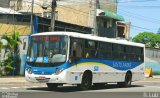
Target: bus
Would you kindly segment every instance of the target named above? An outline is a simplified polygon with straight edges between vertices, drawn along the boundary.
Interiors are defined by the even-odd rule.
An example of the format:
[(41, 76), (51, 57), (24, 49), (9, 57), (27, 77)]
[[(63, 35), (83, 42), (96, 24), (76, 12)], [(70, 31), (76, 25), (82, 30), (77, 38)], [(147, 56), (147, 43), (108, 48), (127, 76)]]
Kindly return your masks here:
[(47, 87), (52, 90), (56, 88), (60, 85), (66, 84), (77, 85), (82, 90), (86, 90), (90, 89), (92, 85), (97, 86), (104, 86), (108, 83), (117, 83), (117, 85), (127, 87), (131, 86), (131, 82), (139, 80), (144, 78), (144, 58), (145, 48), (144, 44), (136, 43), (130, 41), (111, 38), (101, 37), (89, 34), (84, 34), (73, 32), (42, 32), (44, 33), (39, 33), (31, 35), (29, 43), (29, 47), (27, 53), (25, 73), (25, 77), (27, 81), (34, 82), (46, 83)]

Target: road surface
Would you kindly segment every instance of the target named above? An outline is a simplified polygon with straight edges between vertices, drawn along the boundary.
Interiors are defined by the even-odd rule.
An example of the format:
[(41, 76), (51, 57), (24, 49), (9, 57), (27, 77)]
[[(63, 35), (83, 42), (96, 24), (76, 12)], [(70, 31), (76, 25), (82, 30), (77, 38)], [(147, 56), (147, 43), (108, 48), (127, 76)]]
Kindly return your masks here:
[(68, 85), (61, 86), (57, 89), (53, 91), (49, 91), (46, 85), (42, 83), (31, 83), (27, 82), (23, 83), (15, 83), (17, 82), (11, 83), (0, 83), (0, 89), (1, 95), (0, 93), (0, 98), (6, 98), (8, 97), (3, 96), (8, 94), (9, 97), (7, 98), (13, 98), (11, 95), (15, 96), (14, 98), (53, 98), (93, 98), (133, 98), (160, 98), (160, 79), (157, 79), (149, 78), (140, 81), (134, 82), (132, 83), (132, 87), (126, 88), (121, 88), (117, 87), (117, 85), (112, 83), (107, 85), (104, 87), (98, 88), (92, 87), (91, 90), (85, 91), (80, 91), (76, 86)]

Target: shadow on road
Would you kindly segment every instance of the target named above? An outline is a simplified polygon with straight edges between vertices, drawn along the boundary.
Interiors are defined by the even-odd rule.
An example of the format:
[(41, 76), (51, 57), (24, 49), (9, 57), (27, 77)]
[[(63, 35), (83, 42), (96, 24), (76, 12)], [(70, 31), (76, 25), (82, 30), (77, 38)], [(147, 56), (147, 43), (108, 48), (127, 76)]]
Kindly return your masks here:
[[(76, 86), (61, 86), (59, 87), (52, 91), (57, 92), (77, 92), (82, 91)], [(97, 90), (110, 89), (115, 89), (122, 88), (124, 87), (119, 87), (115, 84), (108, 84), (110, 85), (106, 85), (103, 87), (98, 87), (98, 88), (94, 86), (91, 86), (93, 87), (89, 90)], [(46, 87), (38, 87), (36, 88), (29, 88), (26, 90), (30, 90), (43, 91), (51, 91)], [(140, 87), (145, 87), (142, 85), (133, 85), (129, 88)]]

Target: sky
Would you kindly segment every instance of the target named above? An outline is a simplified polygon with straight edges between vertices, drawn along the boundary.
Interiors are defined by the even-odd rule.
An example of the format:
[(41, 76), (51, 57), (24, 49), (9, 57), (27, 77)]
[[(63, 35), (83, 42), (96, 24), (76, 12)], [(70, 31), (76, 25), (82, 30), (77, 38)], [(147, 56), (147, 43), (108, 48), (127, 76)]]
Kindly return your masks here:
[(117, 10), (118, 14), (122, 15), (125, 19), (125, 22), (129, 22), (129, 21), (131, 22), (131, 26), (130, 35), (131, 37), (135, 37), (137, 35), (141, 32), (152, 32), (157, 33), (157, 32), (160, 27), (160, 0), (118, 0), (118, 6)]

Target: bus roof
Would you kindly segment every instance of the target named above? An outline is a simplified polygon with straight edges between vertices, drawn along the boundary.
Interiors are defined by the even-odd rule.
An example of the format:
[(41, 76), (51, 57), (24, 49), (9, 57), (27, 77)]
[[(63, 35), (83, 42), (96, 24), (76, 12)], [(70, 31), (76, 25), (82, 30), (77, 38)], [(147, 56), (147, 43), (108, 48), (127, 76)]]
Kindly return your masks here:
[(141, 47), (145, 47), (145, 45), (140, 43), (137, 43), (121, 39), (110, 38), (97, 36), (90, 34), (85, 34), (74, 32), (65, 32), (61, 31), (63, 32), (46, 32), (34, 34), (30, 35), (33, 36), (37, 36), (52, 35), (65, 35), (78, 38), (82, 38), (91, 40), (100, 41), (114, 43), (126, 45), (135, 46)]

